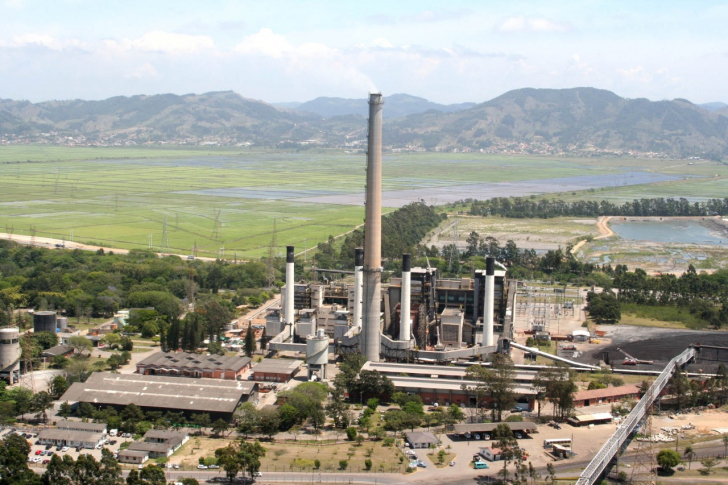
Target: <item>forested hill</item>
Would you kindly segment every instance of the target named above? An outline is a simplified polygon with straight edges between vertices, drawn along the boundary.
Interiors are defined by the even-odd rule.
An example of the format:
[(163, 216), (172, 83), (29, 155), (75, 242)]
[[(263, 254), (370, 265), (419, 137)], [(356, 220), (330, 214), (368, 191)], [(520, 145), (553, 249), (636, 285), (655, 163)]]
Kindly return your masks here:
[(511, 91), (468, 110), (450, 114), (430, 113), (415, 115), (389, 125), (385, 138), (391, 144), (421, 144), (426, 147), (447, 145), (489, 148), (495, 143), (510, 142), (542, 143), (568, 150), (586, 148), (659, 152), (674, 155), (702, 155), (725, 156), (728, 137), (728, 117), (707, 111), (685, 100), (660, 101), (655, 102), (644, 99), (624, 99), (611, 92), (592, 88), (556, 89), (527, 89)]
[[(611, 92), (592, 88), (554, 89), (527, 89), (511, 91), (489, 101), (468, 108), (468, 103), (460, 105), (437, 105), (421, 98), (405, 95), (385, 97), (384, 141), (387, 147), (442, 150), (464, 149), (514, 153), (572, 153), (601, 155), (610, 153), (651, 152), (673, 156), (694, 156), (717, 159), (728, 156), (728, 108), (711, 111), (681, 99), (657, 101), (622, 98)], [(100, 101), (51, 101), (34, 104), (26, 101), (0, 100), (0, 142), (36, 141), (52, 139), (53, 133), (80, 138), (82, 143), (114, 144), (156, 142), (235, 145), (364, 147), (366, 140), (366, 123), (362, 115), (366, 108), (366, 100), (341, 100), (322, 98), (297, 106), (296, 110), (277, 108), (264, 102), (245, 98), (233, 92), (215, 92), (203, 94), (115, 97)]]

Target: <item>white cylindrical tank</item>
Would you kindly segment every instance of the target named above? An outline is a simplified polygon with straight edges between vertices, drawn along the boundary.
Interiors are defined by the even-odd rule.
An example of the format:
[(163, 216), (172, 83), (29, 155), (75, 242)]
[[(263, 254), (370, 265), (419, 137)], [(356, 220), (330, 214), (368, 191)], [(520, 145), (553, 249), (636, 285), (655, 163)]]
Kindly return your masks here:
[(0, 329), (0, 370), (5, 369), (19, 361), (21, 354), (19, 327), (7, 327)]
[(493, 327), (494, 305), (495, 275), (495, 259), (489, 256), (486, 260), (486, 269), (484, 299), (483, 330), (483, 346), (494, 346)]
[(409, 342), (411, 333), (410, 309), (411, 307), (411, 254), (403, 254), (402, 269), (401, 297), (400, 314), (400, 340)]
[(363, 248), (355, 248), (355, 268), (354, 297), (353, 320), (353, 326), (361, 330), (362, 326), (363, 277), (363, 268), (364, 252)]
[(287, 246), (286, 273), (286, 289), (284, 314), (285, 324), (290, 325), (290, 337), (293, 341), (295, 332), (294, 323), (294, 281), (295, 277), (294, 268), (294, 246)]
[(306, 361), (308, 365), (321, 366), (328, 364), (328, 358), (329, 338), (325, 333), (324, 329), (319, 329), (316, 336), (309, 336), (306, 342)]

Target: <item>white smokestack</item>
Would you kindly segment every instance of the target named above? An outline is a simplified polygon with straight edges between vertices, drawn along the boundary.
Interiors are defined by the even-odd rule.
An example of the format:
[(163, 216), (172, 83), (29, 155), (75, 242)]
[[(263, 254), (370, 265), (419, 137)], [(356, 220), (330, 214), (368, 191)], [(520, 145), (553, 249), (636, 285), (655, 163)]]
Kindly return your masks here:
[(380, 328), (381, 294), (381, 207), (382, 161), (382, 110), (383, 100), (381, 94), (371, 94), (369, 100), (369, 116), (368, 131), (366, 203), (365, 228), (364, 291), (364, 302), (363, 306), (364, 316), (364, 338), (359, 340), (361, 346), (363, 339), (364, 346), (360, 347), (367, 361), (380, 362), (380, 346), (381, 332)]
[(362, 326), (362, 312), (363, 290), (363, 268), (364, 252), (363, 248), (355, 248), (355, 271), (354, 294), (353, 322), (353, 326), (361, 330)]
[(295, 332), (294, 323), (294, 281), (295, 277), (294, 270), (294, 246), (287, 246), (286, 267), (286, 282), (285, 303), (284, 314), (285, 324), (290, 326), (290, 337), (293, 341)]
[(400, 314), (400, 340), (405, 341), (409, 341), (411, 337), (411, 322), (410, 318), (411, 294), (411, 258), (410, 254), (403, 254), (402, 269), (401, 297)]
[(484, 304), (483, 325), (484, 323), (483, 346), (494, 346), (493, 327), (494, 305), (494, 300), (495, 278), (494, 274), (495, 268), (495, 261), (493, 257), (488, 257), (486, 260), (486, 267)]

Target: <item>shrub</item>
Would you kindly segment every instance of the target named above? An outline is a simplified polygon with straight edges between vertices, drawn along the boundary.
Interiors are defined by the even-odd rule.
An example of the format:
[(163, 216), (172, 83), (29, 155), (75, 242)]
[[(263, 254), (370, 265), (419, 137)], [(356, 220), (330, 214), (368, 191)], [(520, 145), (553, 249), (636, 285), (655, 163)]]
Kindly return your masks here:
[(411, 473), (415, 471), (415, 469), (413, 467), (407, 466), (405, 470), (406, 473)]
[(339, 468), (342, 470), (346, 470), (348, 467), (348, 460), (342, 459), (343, 460), (339, 460)]
[(372, 466), (372, 462), (371, 459), (366, 459), (364, 463), (365, 465), (366, 470), (371, 470)]
[(352, 427), (350, 427), (346, 429), (346, 432), (347, 438), (350, 442), (355, 440), (357, 436), (357, 432), (356, 428)]
[(314, 466), (316, 469), (320, 469), (321, 463), (319, 459), (315, 459), (314, 462)]
[(523, 420), (523, 416), (519, 414), (511, 414), (506, 418), (506, 422), (522, 422)]

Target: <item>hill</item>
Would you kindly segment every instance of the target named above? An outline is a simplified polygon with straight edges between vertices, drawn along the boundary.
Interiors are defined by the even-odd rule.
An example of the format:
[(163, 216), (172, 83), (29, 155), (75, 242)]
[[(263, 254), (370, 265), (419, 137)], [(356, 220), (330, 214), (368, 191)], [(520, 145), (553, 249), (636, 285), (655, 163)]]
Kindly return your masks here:
[(701, 106), (700, 107), (709, 111), (717, 111), (723, 108), (724, 108), (728, 107), (728, 104), (721, 102), (711, 102), (709, 103), (704, 103), (697, 106)]
[[(424, 98), (403, 94), (395, 94), (385, 97), (385, 108), (382, 115), (388, 119), (404, 117), (413, 114), (422, 113), (433, 110), (447, 113), (459, 111), (472, 107), (476, 103), (465, 103), (446, 105), (431, 102)], [(324, 117), (348, 116), (352, 115), (364, 117), (368, 116), (368, 99), (353, 99), (330, 97), (321, 97), (298, 105), (295, 110), (317, 114)]]
[(706, 153), (716, 156), (725, 156), (728, 131), (728, 118), (704, 110), (686, 100), (656, 101), (622, 98), (611, 92), (592, 88), (554, 89), (535, 89), (528, 88), (511, 91), (468, 110), (449, 114), (429, 113), (414, 115), (385, 125), (385, 140), (400, 145), (419, 145), (426, 148), (467, 146), (485, 149), (510, 143), (529, 143), (545, 145), (566, 150), (631, 150), (643, 152), (658, 152), (673, 155), (698, 155)]
[(278, 109), (264, 102), (248, 99), (230, 91), (224, 92), (213, 92), (199, 95), (191, 94), (181, 96), (170, 94), (147, 96), (143, 95), (128, 97), (120, 96), (98, 101), (71, 100), (67, 101), (49, 101), (35, 104), (25, 101), (0, 100), (0, 134), (26, 134), (56, 131), (79, 134), (91, 139), (134, 139), (138, 141), (164, 141), (179, 140), (188, 137), (200, 139), (210, 136), (232, 140), (241, 140), (265, 144), (275, 143), (286, 138), (305, 139), (316, 135), (318, 131), (307, 123), (317, 118), (312, 116)]
[[(631, 152), (718, 158), (728, 155), (728, 106), (712, 112), (683, 99), (653, 102), (646, 99), (626, 99), (608, 91), (593, 88), (549, 89), (525, 89), (513, 90), (482, 104), (440, 105), (405, 93), (385, 97), (384, 139), (388, 147), (447, 150), (460, 149), (515, 153), (573, 153), (598, 155)], [(289, 147), (320, 146), (363, 148), (366, 142), (366, 123), (367, 101), (337, 98), (321, 98), (301, 104), (296, 110), (281, 108), (228, 91), (201, 94), (116, 97), (98, 101), (51, 101), (34, 104), (26, 101), (0, 100), (0, 143), (48, 140), (65, 143), (70, 135), (76, 144), (98, 143), (103, 144), (158, 142), (183, 143), (248, 144)]]

